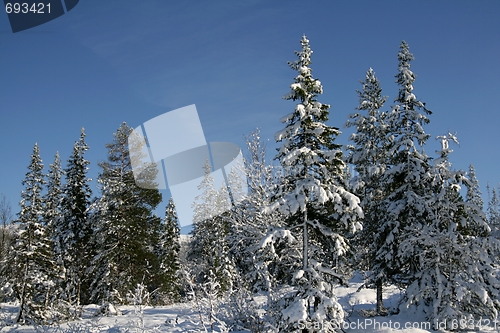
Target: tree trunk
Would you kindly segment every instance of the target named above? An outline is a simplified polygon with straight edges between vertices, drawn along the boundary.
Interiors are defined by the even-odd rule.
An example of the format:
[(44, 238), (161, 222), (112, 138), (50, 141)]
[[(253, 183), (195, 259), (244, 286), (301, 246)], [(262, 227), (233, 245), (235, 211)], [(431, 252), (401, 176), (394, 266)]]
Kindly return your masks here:
[(303, 268), (304, 272), (306, 272), (308, 268), (308, 237), (307, 218), (307, 208), (304, 212), (303, 231)]
[(376, 281), (376, 311), (378, 315), (383, 315), (387, 314), (387, 312), (383, 305), (383, 282), (381, 278)]
[(26, 259), (26, 261), (24, 269), (24, 274), (22, 284), (21, 292), (19, 302), (20, 300), (20, 305), (18, 315), (16, 319), (16, 323), (19, 323), (23, 316), (23, 312), (25, 305), (25, 297), (27, 281), (28, 265), (28, 259)]

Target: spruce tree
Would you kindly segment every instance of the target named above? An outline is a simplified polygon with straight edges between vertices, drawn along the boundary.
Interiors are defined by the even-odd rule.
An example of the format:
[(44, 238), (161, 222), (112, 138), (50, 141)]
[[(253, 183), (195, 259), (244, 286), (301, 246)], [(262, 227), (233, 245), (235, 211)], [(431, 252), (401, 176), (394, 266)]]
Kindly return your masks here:
[[(484, 203), (482, 198), (479, 183), (476, 177), (475, 170), (472, 164), (469, 165), (469, 171), (463, 179), (464, 184), (465, 184), (467, 189), (466, 196), (466, 204), (467, 216), (477, 216), (483, 214)], [(491, 233), (491, 229), (485, 231), (483, 227), (482, 229), (474, 230), (474, 234), (479, 235), (484, 232)], [(477, 224), (471, 223), (472, 226)]]
[[(391, 139), (387, 136), (388, 128), (386, 121), (387, 113), (380, 110), (388, 97), (382, 96), (382, 90), (373, 70), (371, 68), (367, 71), (365, 79), (362, 83), (362, 90), (357, 90), (359, 102), (357, 110), (366, 112), (366, 114), (359, 112), (350, 115), (346, 125), (356, 128), (356, 132), (351, 135), (350, 140), (354, 143), (348, 146), (349, 154), (346, 159), (348, 163), (353, 164), (357, 173), (352, 183), (355, 192), (361, 199), (361, 204), (364, 214), (363, 230), (354, 238), (361, 268), (367, 270), (372, 270), (374, 263), (374, 259), (378, 250), (377, 243), (373, 243), (373, 236), (378, 231), (384, 212), (380, 209), (381, 203), (385, 196), (384, 187), (380, 186), (381, 178), (387, 168), (388, 148)], [(384, 311), (382, 295), (383, 280), (379, 278), (375, 280), (373, 274), (367, 283), (376, 285), (377, 297), (377, 313), (382, 314)]]
[(57, 151), (52, 165), (51, 163), (49, 167), (49, 172), (47, 175), (47, 191), (44, 198), (45, 207), (44, 216), (44, 221), (49, 228), (50, 229), (54, 224), (56, 218), (60, 217), (61, 213), (61, 204), (63, 196), (62, 197), (63, 193), (61, 181), (64, 173), (61, 167), (61, 162), (60, 157)]
[[(11, 250), (11, 244), (13, 239), (14, 231), (12, 228), (12, 223), (13, 217), (12, 212), (12, 208), (5, 195), (0, 193), (0, 226), (1, 230), (0, 241), (0, 265), (3, 265)], [(0, 280), (1, 285), (5, 285), (6, 281), (5, 276), (1, 275)], [(4, 267), (0, 266), (0, 271), (4, 271)]]
[(211, 174), (211, 167), (208, 158), (205, 165), (205, 174), (203, 179), (198, 188), (202, 192), (196, 199), (192, 206), (194, 210), (194, 221), (192, 233), (191, 251), (190, 255), (192, 262), (196, 265), (195, 269), (197, 276), (198, 282), (206, 282), (209, 277), (218, 285), (217, 294), (221, 295), (232, 288), (232, 279), (234, 272), (234, 266), (229, 256), (228, 239), (228, 221), (227, 217), (230, 206), (228, 191), (224, 184), (218, 191), (214, 187), (214, 180)]
[[(98, 179), (101, 195), (92, 205), (92, 217), (95, 234), (92, 245), (95, 249), (96, 253), (92, 261), (92, 299), (99, 303), (124, 303), (127, 293), (142, 283), (152, 292), (159, 284), (157, 280), (159, 267), (158, 257), (154, 252), (154, 245), (158, 243), (158, 239), (151, 239), (161, 220), (153, 212), (162, 199), (161, 195), (157, 189), (145, 189), (136, 185), (132, 169), (131, 159), (138, 158), (137, 154), (142, 151), (142, 143), (138, 140), (129, 140), (129, 136), (134, 135), (133, 131), (126, 123), (122, 124), (115, 133), (113, 142), (106, 145), (108, 149), (108, 160), (98, 164), (102, 169)], [(151, 165), (145, 165), (144, 181), (153, 182), (156, 175)]]
[(7, 276), (8, 284), (6, 289), (11, 291), (19, 302), (19, 311), (15, 322), (26, 322), (47, 323), (53, 319), (50, 310), (50, 304), (58, 298), (53, 291), (55, 285), (54, 281), (58, 272), (57, 264), (53, 261), (52, 244), (43, 222), (44, 205), (42, 194), (43, 187), (46, 183), (43, 171), (43, 165), (40, 157), (38, 144), (35, 144), (26, 176), (22, 183), (25, 187), (21, 194), (21, 210), (16, 221), (19, 225), (14, 240), (13, 249), (2, 265), (3, 275)]
[[(244, 199), (232, 208), (229, 213), (229, 232), (228, 239), (231, 257), (235, 264), (239, 275), (245, 282), (246, 287), (255, 292), (262, 291), (268, 291), (276, 283), (284, 283), (286, 278), (293, 274), (293, 266), (297, 264), (295, 259), (280, 252), (282, 248), (278, 244), (283, 241), (280, 237), (276, 237), (283, 226), (283, 220), (280, 213), (276, 211), (272, 214), (263, 214), (262, 209), (270, 203), (270, 192), (279, 179), (276, 168), (266, 163), (266, 148), (261, 139), (260, 130), (256, 129), (246, 137), (247, 155), (244, 160), (243, 170), (247, 177), (248, 192)], [(230, 186), (232, 191), (237, 191), (239, 184), (232, 184), (232, 171), (229, 177)], [(262, 246), (263, 239), (268, 239), (272, 242), (263, 242), (267, 245)]]
[(500, 200), (497, 191), (494, 187), (492, 189), (488, 183), (487, 188), (489, 198), (487, 211), (489, 224), (493, 234), (498, 238), (500, 238)]
[(287, 100), (298, 101), (294, 111), (281, 119), (286, 127), (275, 135), (276, 142), (282, 142), (275, 159), (279, 160), (284, 170), (283, 181), (276, 187), (272, 204), (266, 208), (267, 213), (278, 210), (287, 216), (288, 228), (295, 236), (297, 240), (301, 239), (301, 266), (294, 274), (292, 279), (295, 290), (282, 299), (281, 310), (277, 319), (282, 325), (281, 330), (288, 332), (297, 332), (299, 320), (311, 324), (330, 320), (343, 321), (344, 313), (339, 303), (335, 299), (332, 282), (345, 283), (345, 277), (336, 272), (335, 259), (343, 257), (350, 249), (345, 235), (361, 230), (361, 225), (357, 220), (363, 215), (356, 196), (346, 191), (343, 185), (345, 168), (340, 147), (334, 140), (341, 133), (338, 129), (326, 125), (330, 106), (319, 102), (316, 97), (323, 92), (321, 82), (313, 77), (310, 69), (312, 52), (307, 37), (301, 38), (301, 51), (295, 52), (299, 60), (289, 63), (290, 67), (299, 73), (291, 85), (291, 92), (283, 97)]
[[(500, 284), (497, 278), (491, 255), (498, 246), (498, 241), (488, 236), (488, 226), (484, 215), (475, 204), (464, 202), (460, 194), (460, 184), (465, 181), (464, 171), (452, 171), (448, 156), (452, 151), (449, 147), (449, 141), (459, 143), (453, 134), (438, 137), (443, 147), (431, 170), (433, 195), (429, 203), (432, 209), (425, 222), (419, 225), (401, 242), (403, 253), (416, 259), (417, 271), (411, 278), (410, 284), (405, 293), (406, 306), (417, 308), (432, 324), (446, 323), (448, 329), (464, 329), (463, 323), (481, 318), (496, 319), (500, 304), (498, 300)], [(443, 327), (434, 326), (438, 329)]]
[(380, 226), (373, 236), (373, 246), (378, 250), (373, 260), (373, 279), (380, 280), (384, 283), (405, 283), (410, 276), (416, 273), (416, 260), (401, 249), (401, 242), (416, 229), (421, 227), (432, 213), (431, 208), (428, 204), (432, 192), (429, 175), (430, 161), (423, 148), (429, 137), (422, 127), (430, 121), (427, 117), (431, 112), (426, 108), (424, 103), (417, 99), (413, 92), (413, 86), (416, 76), (410, 69), (410, 62), (415, 58), (409, 51), (408, 45), (404, 40), (400, 46), (398, 57), (399, 63), (396, 77), (399, 88), (399, 94), (391, 111), (387, 116), (388, 136), (392, 139), (387, 149), (387, 168), (380, 180), (385, 195), (380, 207), (384, 213), (380, 221)]
[(160, 283), (159, 292), (162, 296), (163, 300), (162, 302), (175, 302), (180, 300), (180, 286), (178, 274), (180, 269), (180, 261), (179, 257), (180, 247), (180, 230), (178, 224), (178, 219), (173, 199), (171, 197), (166, 208), (165, 217), (163, 223), (161, 223), (158, 230), (160, 234), (156, 237), (159, 241), (156, 247), (155, 252), (158, 258), (159, 262), (158, 278)]
[(71, 305), (76, 307), (75, 315), (79, 317), (80, 305), (89, 303), (89, 289), (90, 281), (86, 271), (90, 264), (90, 260), (93, 254), (90, 244), (93, 233), (88, 211), (92, 192), (88, 183), (92, 180), (87, 177), (89, 161), (84, 158), (84, 154), (89, 148), (85, 141), (86, 135), (82, 127), (79, 140), (75, 142), (72, 153), (64, 170), (66, 182), (63, 188), (63, 197), (61, 206), (62, 214), (61, 218), (54, 222), (54, 232), (59, 235), (58, 239), (59, 251), (66, 273), (64, 284), (67, 300)]
[(61, 260), (60, 252), (61, 246), (59, 235), (59, 231), (56, 228), (61, 219), (62, 211), (63, 190), (61, 182), (64, 172), (61, 167), (61, 162), (58, 151), (55, 156), (53, 164), (50, 164), (49, 168), (49, 172), (47, 175), (47, 191), (44, 197), (44, 201), (45, 205), (44, 210), (43, 219), (49, 234), (54, 244), (54, 254)]
[(474, 166), (471, 163), (469, 166), (469, 171), (467, 174), (468, 185), (467, 188), (466, 201), (477, 206), (481, 210), (483, 210), (484, 203), (482, 197), (481, 198), (482, 192), (481, 194), (479, 183), (476, 175)]
[(59, 228), (63, 219), (62, 212), (63, 188), (61, 181), (65, 171), (62, 170), (60, 157), (57, 151), (54, 160), (54, 161), (49, 167), (49, 172), (46, 176), (47, 180), (46, 193), (44, 197), (44, 204), (43, 221), (47, 234), (51, 241), (53, 246), (52, 251), (53, 259), (57, 264), (59, 270), (55, 282), (53, 293), (58, 296), (56, 302), (54, 302), (54, 307), (59, 312), (58, 316), (59, 320), (71, 318), (78, 314), (72, 306), (66, 290), (66, 273), (64, 267), (64, 259), (62, 250), (66, 247), (62, 240)]

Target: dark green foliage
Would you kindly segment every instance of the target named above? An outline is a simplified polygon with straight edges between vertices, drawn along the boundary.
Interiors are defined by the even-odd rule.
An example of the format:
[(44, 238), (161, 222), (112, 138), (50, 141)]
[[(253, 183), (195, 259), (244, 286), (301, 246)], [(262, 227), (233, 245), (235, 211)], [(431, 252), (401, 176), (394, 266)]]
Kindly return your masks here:
[[(65, 171), (66, 183), (63, 188), (63, 196), (61, 204), (61, 216), (51, 222), (53, 230), (56, 236), (58, 255), (62, 260), (65, 270), (64, 287), (66, 300), (77, 308), (82, 304), (88, 304), (90, 297), (89, 291), (90, 281), (86, 272), (93, 254), (90, 242), (93, 233), (88, 211), (92, 192), (88, 184), (90, 180), (87, 176), (89, 162), (84, 158), (84, 154), (89, 148), (85, 141), (85, 133), (82, 127), (80, 138), (75, 143)], [(55, 201), (50, 203), (55, 207), (59, 204)], [(55, 191), (52, 196), (56, 196)]]
[[(160, 218), (154, 215), (153, 211), (161, 201), (161, 195), (157, 189), (145, 189), (136, 185), (132, 169), (130, 151), (134, 153), (141, 150), (129, 146), (128, 137), (132, 133), (132, 129), (123, 123), (114, 135), (114, 139), (112, 143), (105, 145), (108, 149), (108, 161), (98, 164), (103, 169), (98, 179), (101, 192), (101, 196), (92, 206), (95, 235), (93, 242), (96, 254), (92, 261), (91, 271), (93, 280), (91, 286), (93, 300), (99, 302), (110, 302), (123, 303), (128, 291), (133, 290), (137, 284), (144, 283), (152, 292), (159, 284), (157, 280), (159, 265), (158, 259), (153, 250), (153, 245), (159, 241), (151, 238), (160, 223)], [(151, 172), (151, 182), (154, 178), (155, 174)]]
[(152, 238), (159, 241), (154, 246), (155, 255), (157, 256), (158, 264), (157, 276), (154, 278), (157, 282), (157, 293), (152, 297), (157, 300), (157, 303), (170, 303), (180, 301), (180, 281), (179, 277), (180, 263), (179, 257), (180, 247), (180, 230), (178, 224), (178, 219), (174, 203), (171, 197), (169, 203), (166, 209), (164, 221), (158, 225), (158, 226)]

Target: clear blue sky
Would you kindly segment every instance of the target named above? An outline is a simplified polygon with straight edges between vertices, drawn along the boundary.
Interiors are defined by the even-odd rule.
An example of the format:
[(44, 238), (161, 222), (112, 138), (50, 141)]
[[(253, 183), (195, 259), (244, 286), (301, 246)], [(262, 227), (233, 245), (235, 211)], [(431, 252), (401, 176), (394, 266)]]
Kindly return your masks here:
[[(106, 159), (105, 144), (111, 141), (113, 133), (124, 120), (133, 128), (165, 112), (192, 104), (196, 104), (207, 141), (225, 141), (244, 146), (243, 136), (260, 126), (264, 138), (270, 138), (270, 155), (274, 156), (273, 134), (282, 128), (279, 119), (294, 108), (294, 102), (281, 100), (296, 74), (287, 65), (287, 61), (296, 59), (293, 51), (300, 48), (299, 40), (304, 33), (309, 37), (313, 52), (313, 75), (322, 81), (325, 92), (319, 100), (332, 106), (329, 124), (343, 128), (347, 118), (357, 105), (356, 90), (367, 69), (373, 67), (391, 104), (397, 92), (394, 76), (397, 71), (397, 52), (401, 40), (406, 39), (415, 58), (411, 68), (417, 75), (414, 92), (434, 113), (426, 130), (433, 137), (449, 132), (457, 132), (460, 142), (451, 158), (456, 168), (466, 169), (470, 163), (474, 163), (484, 195), (487, 181), (496, 186), (500, 181), (500, 153), (499, 142), (500, 108), (498, 101), (500, 94), (500, 0), (464, 1), (284, 1), (173, 1), (133, 0), (109, 1), (86, 0), (79, 3), (73, 10), (57, 19), (29, 30), (12, 34), (6, 14), (0, 14), (0, 157), (0, 192), (6, 195), (17, 213), (20, 193), (34, 143), (38, 141), (45, 166), (52, 163), (55, 152), (59, 151), (65, 165), (81, 127), (85, 127), (90, 148), (86, 156), (91, 162), (89, 176), (95, 178), (99, 171), (97, 162)], [(439, 145), (432, 138), (425, 151), (432, 156)], [(346, 144), (350, 132), (344, 128), (338, 142)], [(164, 206), (168, 201), (168, 192), (164, 192)]]

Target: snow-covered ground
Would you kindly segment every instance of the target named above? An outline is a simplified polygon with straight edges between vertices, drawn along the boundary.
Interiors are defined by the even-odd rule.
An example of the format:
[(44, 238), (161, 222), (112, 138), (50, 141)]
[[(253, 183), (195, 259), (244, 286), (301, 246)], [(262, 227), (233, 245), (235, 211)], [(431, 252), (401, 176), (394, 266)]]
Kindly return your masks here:
[[(194, 303), (182, 303), (169, 306), (155, 307), (144, 307), (142, 317), (136, 313), (138, 309), (133, 306), (122, 306), (118, 308), (121, 314), (97, 317), (93, 315), (98, 311), (98, 306), (86, 306), (83, 320), (62, 324), (57, 327), (40, 327), (13, 325), (7, 326), (3, 323), (0, 332), (23, 332), (27, 333), (40, 332), (68, 333), (73, 332), (113, 332), (117, 333), (126, 332), (204, 332), (203, 326), (200, 322), (200, 315)], [(358, 290), (362, 283), (361, 276), (356, 276), (350, 283), (349, 287), (340, 287), (336, 289), (337, 296), (347, 315), (347, 319), (343, 326), (344, 331), (355, 333), (359, 332), (368, 333), (375, 332), (386, 333), (395, 332), (414, 333), (435, 332), (431, 328), (431, 323), (425, 321), (422, 315), (403, 310), (399, 314), (383, 317), (377, 316), (371, 317), (367, 315), (375, 309), (375, 291), (371, 289), (364, 289)], [(497, 332), (498, 325), (484, 320), (480, 322), (461, 323), (467, 326), (462, 332)], [(385, 288), (384, 297), (386, 307), (395, 306), (403, 293), (397, 287)], [(1, 319), (14, 318), (17, 308), (15, 304), (1, 304)], [(205, 318), (205, 323), (210, 333), (210, 327)]]

